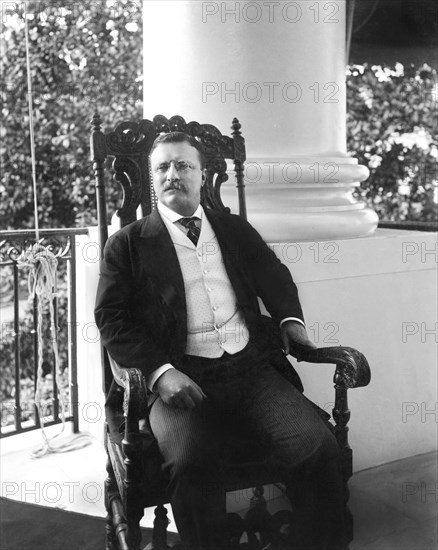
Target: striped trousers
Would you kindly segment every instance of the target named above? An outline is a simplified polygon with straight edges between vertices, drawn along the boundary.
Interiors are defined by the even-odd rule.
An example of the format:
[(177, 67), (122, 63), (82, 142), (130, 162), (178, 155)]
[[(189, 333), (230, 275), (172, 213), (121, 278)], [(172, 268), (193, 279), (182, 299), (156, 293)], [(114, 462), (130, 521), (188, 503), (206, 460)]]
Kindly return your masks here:
[(227, 461), (244, 447), (251, 448), (251, 457), (265, 462), (278, 476), (277, 480), (285, 483), (294, 514), (294, 543), (291, 549), (304, 550), (340, 550), (344, 545), (343, 494), (339, 447), (332, 433), (310, 402), (272, 367), (268, 357), (261, 358), (256, 348), (251, 344), (234, 356), (225, 354), (217, 360), (185, 355), (183, 363), (179, 368), (200, 385), (207, 397), (201, 405), (189, 411), (169, 407), (158, 398), (150, 410), (150, 424), (163, 458), (163, 469), (168, 481), (168, 494), (180, 536), (186, 550), (226, 550), (225, 534), (225, 472)]

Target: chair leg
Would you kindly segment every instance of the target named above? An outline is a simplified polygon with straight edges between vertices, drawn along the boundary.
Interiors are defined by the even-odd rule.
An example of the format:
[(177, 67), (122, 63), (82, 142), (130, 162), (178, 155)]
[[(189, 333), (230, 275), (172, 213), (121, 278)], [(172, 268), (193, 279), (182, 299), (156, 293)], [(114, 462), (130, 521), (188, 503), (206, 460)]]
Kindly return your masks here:
[[(264, 486), (258, 486), (253, 489), (253, 495), (250, 502), (250, 508), (246, 514), (245, 517), (246, 530), (248, 535), (248, 542), (257, 548), (266, 547), (270, 541), (271, 543), (272, 521), (272, 516), (267, 510), (267, 504), (264, 495)], [(257, 531), (259, 534), (259, 538), (255, 535)]]
[(335, 405), (333, 411), (333, 418), (335, 421), (335, 436), (341, 451), (341, 462), (344, 490), (344, 516), (346, 536), (345, 545), (343, 550), (349, 550), (349, 543), (352, 542), (354, 536), (353, 525), (353, 517), (348, 506), (349, 495), (348, 480), (352, 477), (353, 463), (352, 450), (348, 441), (348, 423), (350, 419), (351, 413), (348, 407), (348, 398), (347, 389), (344, 384), (339, 382), (341, 378), (337, 370), (335, 374)]
[(349, 550), (349, 543), (353, 541), (354, 535), (354, 529), (353, 516), (348, 506), (348, 502), (350, 494), (348, 486), (348, 482), (346, 482), (344, 490), (345, 498), (345, 519), (346, 533), (347, 539), (344, 550)]
[(139, 519), (135, 519), (127, 521), (125, 517), (118, 487), (111, 462), (108, 457), (106, 468), (108, 473), (108, 477), (105, 481), (105, 504), (107, 512), (106, 527), (106, 550), (139, 550), (141, 539), (141, 530), (139, 524)]
[(120, 550), (120, 549), (115, 532), (113, 524), (113, 519), (111, 514), (107, 514), (106, 518), (105, 535), (105, 550)]
[(141, 538), (142, 538), (141, 533), (141, 529), (139, 524), (139, 520), (135, 519), (136, 520), (127, 520), (127, 549), (132, 550), (140, 550)]
[(112, 466), (108, 457), (106, 467), (108, 475), (104, 484), (105, 502), (105, 506), (107, 513), (105, 530), (106, 550), (120, 550), (120, 547), (118, 543), (114, 521), (114, 517), (111, 503), (118, 495), (118, 489)]
[(349, 480), (352, 476), (352, 449), (348, 446), (344, 446), (341, 450), (341, 454), (343, 478), (344, 506), (344, 512), (345, 532), (346, 536), (345, 545), (343, 550), (349, 550), (349, 544), (353, 541), (354, 535), (354, 529), (353, 516), (349, 508), (348, 504), (350, 493), (348, 484)]
[(127, 550), (139, 550), (140, 548), (142, 535), (141, 534), (140, 521), (144, 514), (144, 508), (142, 502), (138, 498), (138, 496), (134, 490), (135, 484), (132, 482), (126, 482), (125, 505), (127, 531), (126, 534)]
[(155, 508), (155, 515), (152, 539), (152, 542), (147, 545), (143, 550), (170, 550), (170, 548), (167, 544), (167, 527), (170, 522), (167, 517), (167, 510), (164, 505), (160, 505)]

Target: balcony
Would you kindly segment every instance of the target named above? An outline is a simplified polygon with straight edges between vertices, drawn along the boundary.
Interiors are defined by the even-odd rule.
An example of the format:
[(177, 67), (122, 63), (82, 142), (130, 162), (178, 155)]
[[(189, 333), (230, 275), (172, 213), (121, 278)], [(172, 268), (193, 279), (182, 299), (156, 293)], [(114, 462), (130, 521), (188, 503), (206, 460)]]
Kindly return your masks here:
[[(30, 231), (2, 231), (0, 238), (0, 259), (2, 292), (1, 303), (1, 328), (2, 374), (3, 382), (1, 390), (2, 407), (0, 434), (2, 438), (32, 430), (60, 423), (63, 416), (65, 421), (72, 421), (74, 431), (78, 432), (77, 365), (76, 294), (76, 254), (77, 236), (87, 234), (87, 229), (42, 230), (39, 242), (57, 258), (57, 277), (55, 282), (53, 307), (55, 328), (57, 335), (61, 363), (59, 377), (54, 373), (53, 346), (50, 336), (49, 308), (47, 304), (43, 305), (45, 315), (38, 316), (38, 296), (32, 297), (29, 289), (28, 278), (29, 269), (20, 264), (25, 254), (35, 242), (35, 233)], [(41, 379), (41, 409), (37, 409), (33, 396), (37, 384), (38, 358), (42, 350)], [(61, 411), (59, 395), (64, 402)], [(62, 385), (58, 392), (58, 383), (61, 379)]]
[[(373, 237), (328, 242), (308, 243), (271, 243), (271, 247), (290, 269), (299, 288), (310, 336), (318, 346), (345, 344), (361, 350), (368, 357), (373, 377), (370, 386), (349, 392), (351, 412), (350, 437), (356, 474), (351, 483), (351, 504), (356, 517), (356, 539), (351, 549), (399, 547), (410, 533), (417, 533), (417, 545), (404, 543), (413, 550), (428, 548), (433, 532), (430, 492), (435, 485), (437, 408), (436, 403), (436, 376), (437, 232), (380, 228)], [(105, 476), (105, 455), (102, 444), (103, 398), (100, 365), (100, 343), (93, 317), (94, 298), (98, 276), (97, 228), (82, 229), (41, 231), (41, 235), (59, 259), (59, 277), (55, 310), (63, 362), (63, 381), (68, 399), (65, 433), (85, 432), (91, 435), (92, 445), (66, 454), (49, 454), (36, 461), (29, 458), (31, 450), (41, 443), (40, 421), (33, 402), (37, 349), (37, 317), (28, 301), (26, 274), (16, 266), (20, 252), (34, 241), (34, 233), (27, 231), (0, 232), (2, 281), (7, 280), (6, 290), (1, 299), (2, 346), (2, 496), (100, 516), (105, 516), (102, 487)], [(308, 397), (328, 411), (333, 405), (332, 366), (298, 364)], [(50, 341), (46, 334), (47, 349), (44, 367), (46, 374), (44, 421), (49, 435), (59, 432), (60, 414)], [(229, 507), (242, 510), (248, 503), (248, 495), (229, 495)], [(269, 505), (275, 507), (280, 495), (273, 488)], [(48, 491), (51, 483), (62, 489), (56, 498)], [(147, 511), (143, 525), (152, 525), (152, 511)], [(73, 494), (65, 489), (69, 483), (79, 488)], [(6, 344), (9, 352), (8, 364), (4, 365)], [(31, 348), (24, 356), (24, 343)], [(5, 395), (5, 386), (14, 389)], [(369, 524), (370, 510), (373, 524)]]

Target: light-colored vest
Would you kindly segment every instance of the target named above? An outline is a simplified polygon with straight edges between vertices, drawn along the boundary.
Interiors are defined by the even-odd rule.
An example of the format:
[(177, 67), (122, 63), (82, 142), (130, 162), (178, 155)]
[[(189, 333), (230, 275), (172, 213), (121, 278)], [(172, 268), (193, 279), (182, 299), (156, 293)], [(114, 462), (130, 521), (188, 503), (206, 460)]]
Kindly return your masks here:
[(212, 358), (221, 356), (225, 351), (233, 355), (243, 349), (248, 342), (249, 333), (242, 314), (237, 308), (236, 296), (226, 271), (223, 260), (222, 254), (212, 227), (204, 215), (198, 243), (196, 247), (179, 228), (174, 225), (170, 233), (180, 265), (184, 281), (187, 312), (187, 341), (186, 354)]

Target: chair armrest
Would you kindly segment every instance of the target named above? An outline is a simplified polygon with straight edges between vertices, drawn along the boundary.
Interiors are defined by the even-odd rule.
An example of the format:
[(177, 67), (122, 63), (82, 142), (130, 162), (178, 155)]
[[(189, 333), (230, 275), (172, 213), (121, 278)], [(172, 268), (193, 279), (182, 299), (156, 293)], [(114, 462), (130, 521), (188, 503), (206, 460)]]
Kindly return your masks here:
[(147, 416), (147, 391), (145, 379), (140, 370), (135, 368), (128, 368), (122, 367), (108, 354), (111, 369), (116, 383), (124, 389), (124, 395), (123, 410), (126, 421), (126, 426), (125, 433), (139, 433), (139, 419)]
[(369, 384), (371, 377), (370, 367), (367, 360), (363, 354), (354, 348), (341, 346), (318, 348), (314, 349), (295, 343), (290, 353), (299, 361), (303, 361), (311, 363), (327, 363), (336, 365), (336, 371), (334, 380), (335, 384), (341, 384), (348, 388), (363, 387)]

